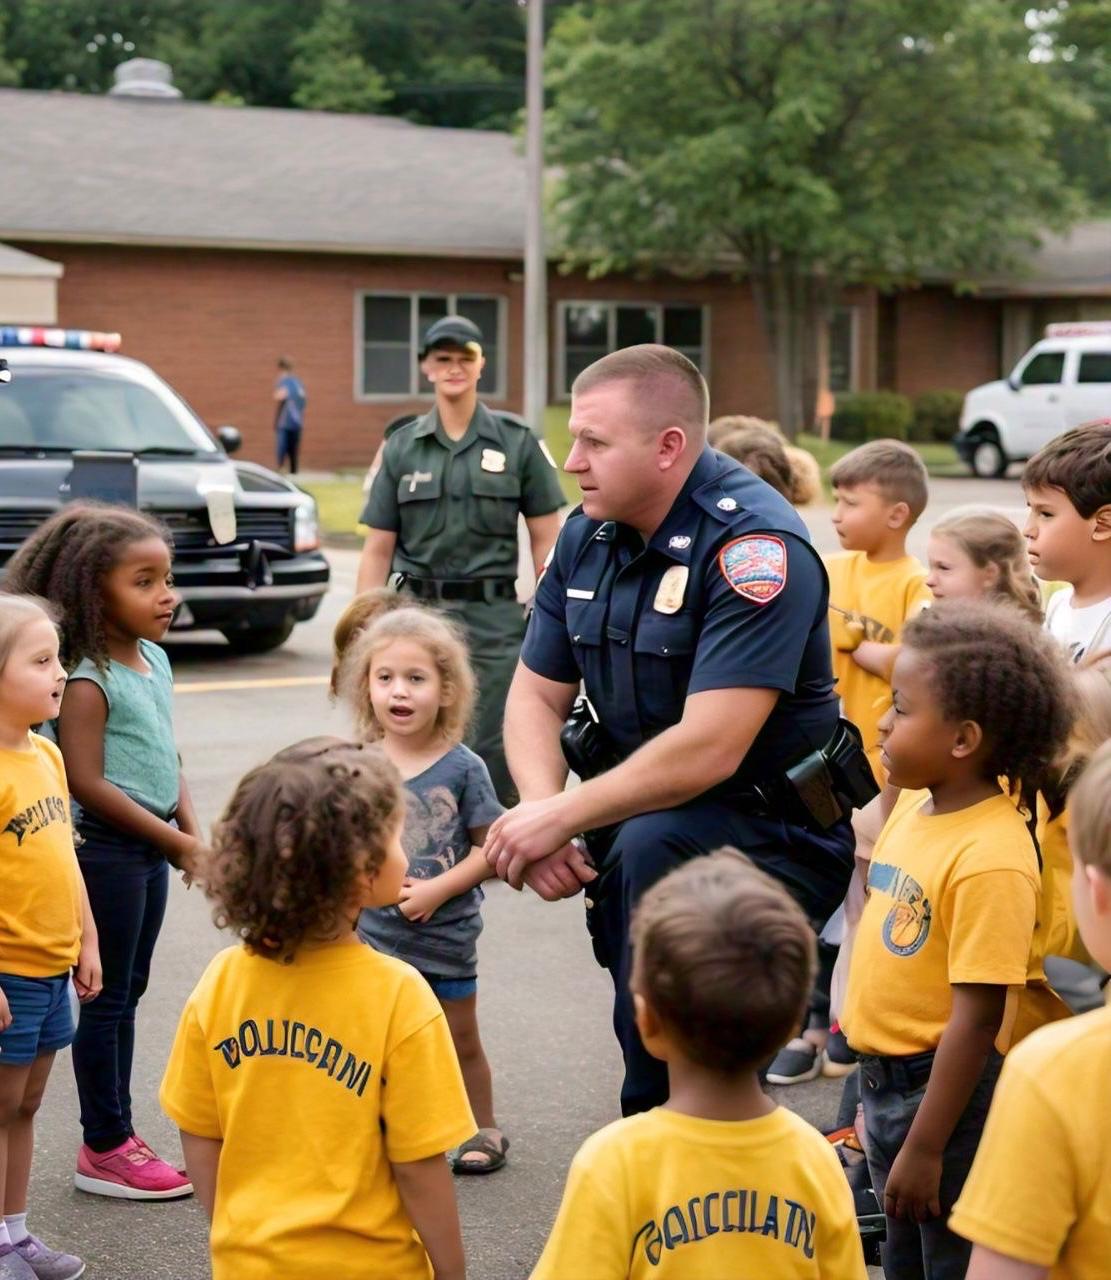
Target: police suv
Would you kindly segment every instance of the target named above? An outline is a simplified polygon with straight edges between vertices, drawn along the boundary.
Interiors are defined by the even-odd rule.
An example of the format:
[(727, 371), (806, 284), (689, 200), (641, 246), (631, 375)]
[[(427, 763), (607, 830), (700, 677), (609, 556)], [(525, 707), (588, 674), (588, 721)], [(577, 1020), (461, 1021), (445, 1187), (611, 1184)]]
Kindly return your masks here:
[(1007, 379), (994, 381), (972, 389), (965, 397), (960, 420), (960, 430), (953, 443), (959, 455), (976, 475), (984, 477), (1002, 476), (1011, 462), (1026, 460), (1052, 439), (1068, 429), (1094, 419), (1111, 416), (1111, 321), (1050, 324), (1044, 337), (1023, 356)]
[(65, 502), (83, 496), (131, 503), (159, 519), (173, 535), (175, 584), (183, 600), (172, 623), (175, 631), (218, 629), (238, 653), (263, 652), (284, 643), (296, 622), (313, 617), (328, 587), (330, 569), (319, 548), (316, 506), (312, 497), (266, 467), (228, 459), (241, 443), (238, 430), (224, 426), (213, 435), (181, 397), (143, 363), (116, 354), (120, 335), (56, 329), (0, 327), (0, 570), (24, 540)]

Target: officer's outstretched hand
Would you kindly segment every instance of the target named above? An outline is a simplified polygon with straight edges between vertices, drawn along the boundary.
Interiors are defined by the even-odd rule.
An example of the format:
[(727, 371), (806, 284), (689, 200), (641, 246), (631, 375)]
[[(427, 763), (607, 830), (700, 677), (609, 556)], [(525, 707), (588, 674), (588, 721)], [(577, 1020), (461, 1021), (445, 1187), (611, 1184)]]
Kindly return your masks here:
[(521, 888), (527, 868), (553, 854), (560, 854), (570, 874), (574, 874), (581, 884), (595, 877), (581, 851), (572, 848), (569, 843), (575, 831), (567, 828), (563, 819), (564, 804), (562, 794), (541, 800), (524, 801), (502, 815), (491, 825), (484, 848), (485, 857), (498, 876), (517, 889)]

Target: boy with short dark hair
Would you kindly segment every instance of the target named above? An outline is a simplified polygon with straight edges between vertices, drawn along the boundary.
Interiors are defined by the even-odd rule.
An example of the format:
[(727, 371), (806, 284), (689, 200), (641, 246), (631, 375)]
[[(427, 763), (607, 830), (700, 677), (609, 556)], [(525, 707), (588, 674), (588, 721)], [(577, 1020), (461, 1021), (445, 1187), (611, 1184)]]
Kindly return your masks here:
[(1021, 477), (1029, 512), (1024, 531), (1034, 572), (1043, 581), (1063, 581), (1068, 585), (1051, 596), (1046, 611), (1046, 627), (1065, 647), (1074, 662), (1111, 646), (1111, 418), (1085, 424), (1056, 438), (1031, 458)]
[(731, 848), (685, 863), (642, 896), (633, 925), (633, 987), (638, 1028), (647, 1050), (668, 1063), (671, 1093), (665, 1106), (618, 1121), (588, 1138), (573, 1161), (558, 1218), (531, 1280), (648, 1280), (720, 1280), (724, 1276), (759, 1276), (763, 1280), (862, 1280), (866, 1274), (851, 1193), (833, 1148), (814, 1128), (770, 1099), (761, 1089), (757, 1070), (789, 1035), (801, 1017), (814, 973), (814, 938), (803, 913), (783, 888)]
[[(1108, 1274), (1111, 1183), (1107, 1170), (1111, 1146), (1111, 1110), (1107, 1103), (1107, 1086), (1111, 1073), (1111, 1008), (1105, 1007), (1037, 1030), (1008, 1055), (971, 1173), (950, 1219), (950, 1228), (975, 1244), (966, 1280), (1101, 1280)], [(1106, 743), (1096, 755), (1070, 795), (1070, 844), (1074, 859), (1073, 896), (1080, 933), (1094, 960), (1111, 969), (1111, 743)]]
[(829, 473), (835, 500), (833, 524), (845, 551), (824, 558), (830, 581), (830, 618), (834, 672), (845, 715), (862, 732), (863, 744), (878, 781), (883, 782), (878, 725), (890, 702), (890, 668), (903, 624), (930, 600), (924, 566), (906, 551), (907, 534), (927, 506), (927, 471), (916, 450), (896, 440), (875, 440), (854, 449), (837, 462)]

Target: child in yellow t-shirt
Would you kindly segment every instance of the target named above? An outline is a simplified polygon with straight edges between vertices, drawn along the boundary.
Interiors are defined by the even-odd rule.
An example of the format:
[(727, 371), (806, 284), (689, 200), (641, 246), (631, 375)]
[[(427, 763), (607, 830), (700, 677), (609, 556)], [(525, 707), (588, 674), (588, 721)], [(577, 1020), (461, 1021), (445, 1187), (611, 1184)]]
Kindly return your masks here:
[(668, 1063), (671, 1096), (664, 1106), (618, 1121), (588, 1138), (573, 1161), (557, 1219), (531, 1280), (720, 1280), (728, 1275), (769, 1280), (862, 1280), (866, 1274), (851, 1193), (831, 1145), (803, 1120), (773, 1102), (761, 1089), (757, 1069), (789, 1034), (806, 1000), (814, 967), (814, 939), (803, 914), (784, 889), (731, 849), (690, 861), (660, 881), (640, 900), (633, 926), (633, 989), (637, 1026), (647, 1050)]
[(72, 1043), (76, 1027), (70, 1001), (71, 979), (81, 1001), (94, 999), (102, 985), (96, 932), (75, 853), (69, 796), (61, 755), (55, 745), (30, 730), (56, 716), (67, 677), (60, 662), (58, 629), (39, 602), (25, 597), (0, 594), (0, 1205), (0, 1274), (11, 1280), (33, 1280), (39, 1275), (68, 1280), (85, 1272), (80, 1258), (51, 1249), (27, 1230), (28, 1189), (33, 1141), (33, 1122), (57, 1051)]
[(402, 1280), (463, 1280), (464, 1260), (451, 1174), (444, 1155), (476, 1130), (446, 1022), (432, 990), (410, 966), (363, 945), (354, 931), (360, 908), (397, 902), (408, 865), (400, 840), (404, 808), (399, 774), (380, 748), (317, 737), (288, 748), (243, 778), (216, 830), (204, 884), (217, 903), (217, 921), (234, 929), (244, 944), (217, 954), (186, 1003), (161, 1089), (162, 1108), (179, 1126), (189, 1174), (211, 1220), (213, 1280), (298, 1280), (305, 1276), (384, 1276)]
[(890, 646), (897, 642), (905, 621), (930, 600), (924, 566), (906, 551), (906, 537), (928, 503), (927, 472), (919, 456), (911, 447), (894, 440), (876, 440), (863, 445), (842, 457), (829, 472), (835, 500), (833, 524), (845, 551), (824, 558), (830, 582), (829, 603), (834, 673), (845, 716), (861, 731), (864, 747), (877, 779), (882, 785), (878, 723), (890, 703)]
[[(1104, 1007), (1037, 1031), (1008, 1056), (974, 1166), (950, 1220), (951, 1229), (975, 1243), (967, 1280), (1106, 1280), (1111, 1256), (1111, 1177), (1107, 1176), (1111, 1147), (1111, 1108), (1108, 1104), (1108, 1081), (1111, 1077), (1111, 1008)], [(1070, 843), (1074, 858), (1073, 895), (1080, 932), (1094, 960), (1111, 970), (1111, 742), (1098, 751), (1070, 795)]]
[(972, 1161), (1002, 1059), (995, 1045), (1005, 1043), (1018, 994), (1028, 977), (1039, 891), (1037, 853), (1022, 816), (997, 779), (1007, 777), (1028, 796), (1042, 785), (1071, 728), (1072, 695), (1063, 658), (1050, 639), (1007, 605), (957, 600), (938, 604), (908, 623), (893, 674), (893, 707), (883, 723), (883, 762), (893, 786), (905, 789), (875, 844), (868, 872), (868, 897), (855, 939), (841, 1025), (861, 1061), (861, 1089), (869, 1171), (888, 1220), (883, 1259), (886, 1274), (903, 1280), (963, 1278), (971, 1248), (945, 1226)]

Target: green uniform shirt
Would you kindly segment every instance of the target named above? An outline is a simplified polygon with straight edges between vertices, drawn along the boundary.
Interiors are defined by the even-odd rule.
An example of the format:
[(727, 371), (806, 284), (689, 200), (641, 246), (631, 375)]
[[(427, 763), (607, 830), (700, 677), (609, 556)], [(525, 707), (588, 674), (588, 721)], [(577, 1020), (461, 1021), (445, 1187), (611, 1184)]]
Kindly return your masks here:
[(557, 511), (565, 502), (553, 462), (527, 427), (494, 415), (479, 403), (463, 437), (455, 442), (444, 432), (435, 409), (389, 433), (361, 520), (365, 525), (398, 534), (392, 569), (418, 577), (447, 579), (516, 577), (518, 565), (517, 516), (537, 517)]

